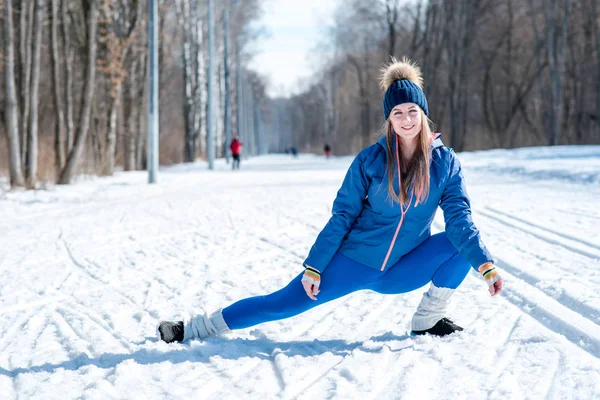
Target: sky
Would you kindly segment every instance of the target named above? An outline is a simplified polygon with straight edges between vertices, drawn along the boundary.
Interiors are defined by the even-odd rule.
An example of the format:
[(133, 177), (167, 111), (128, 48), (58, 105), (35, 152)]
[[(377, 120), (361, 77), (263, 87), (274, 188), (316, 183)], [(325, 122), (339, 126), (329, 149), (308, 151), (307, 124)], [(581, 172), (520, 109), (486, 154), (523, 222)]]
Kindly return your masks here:
[(268, 77), (271, 83), (267, 92), (272, 96), (285, 96), (297, 93), (302, 89), (305, 82), (312, 74), (315, 62), (320, 59), (322, 50), (317, 50), (317, 46), (323, 37), (327, 27), (331, 24), (333, 12), (339, 0), (263, 0), (263, 17), (257, 24), (266, 31), (266, 35), (260, 38), (255, 45), (257, 55), (251, 64), (251, 68)]

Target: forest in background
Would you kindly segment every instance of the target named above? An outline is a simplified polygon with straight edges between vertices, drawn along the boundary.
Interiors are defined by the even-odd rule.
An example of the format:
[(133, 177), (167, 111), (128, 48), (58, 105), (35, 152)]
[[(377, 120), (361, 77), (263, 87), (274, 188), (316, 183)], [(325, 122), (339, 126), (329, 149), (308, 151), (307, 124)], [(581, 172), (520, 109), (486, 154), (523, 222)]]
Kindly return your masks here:
[[(225, 91), (229, 92), (231, 132), (240, 133), (249, 155), (283, 151), (292, 146), (306, 152), (321, 152), (325, 142), (331, 144), (334, 154), (355, 154), (373, 141), (382, 125), (381, 92), (378, 82), (379, 70), (393, 56), (407, 56), (421, 65), (431, 118), (447, 144), (458, 151), (543, 145), (600, 144), (600, 0), (381, 0), (371, 1), (349, 0), (339, 5), (330, 28), (315, 48), (328, 55), (313, 61), (314, 75), (299, 93), (283, 99), (267, 97), (268, 77), (246, 68), (253, 56), (251, 44), (263, 34), (256, 24), (266, 6), (259, 0), (231, 1), (215, 1), (215, 142), (217, 157), (225, 155)], [(116, 170), (144, 169), (147, 128), (147, 0), (0, 0), (0, 174), (8, 174), (12, 185), (34, 188), (42, 182), (70, 183), (77, 174), (111, 175)], [(159, 0), (160, 136), (160, 164), (190, 162), (206, 156), (207, 69), (208, 51), (207, 0)], [(227, 70), (225, 66), (224, 6), (229, 14)]]
[(459, 151), (467, 150), (547, 145), (600, 144), (600, 0), (594, 0), (382, 0), (370, 2), (351, 0), (339, 7), (325, 44), (333, 56), (321, 63), (310, 86), (301, 94), (277, 101), (278, 107), (286, 111), (283, 124), (288, 130), (286, 140), (301, 149), (320, 152), (324, 142), (330, 142), (336, 154), (355, 153), (373, 141), (384, 122), (381, 107), (382, 93), (378, 84), (379, 68), (393, 56), (407, 56), (420, 65), (424, 79), (424, 90), (429, 103), (430, 117), (448, 145)]

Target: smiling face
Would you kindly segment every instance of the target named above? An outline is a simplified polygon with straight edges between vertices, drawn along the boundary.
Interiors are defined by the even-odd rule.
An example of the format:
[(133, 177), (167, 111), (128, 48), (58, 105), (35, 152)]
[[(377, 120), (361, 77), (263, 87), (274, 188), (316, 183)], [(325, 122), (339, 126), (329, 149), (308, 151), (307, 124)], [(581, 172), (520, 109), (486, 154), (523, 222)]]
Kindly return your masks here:
[(400, 138), (406, 141), (411, 141), (417, 138), (422, 128), (422, 113), (418, 105), (414, 103), (404, 103), (394, 107), (390, 114), (389, 119), (395, 132), (399, 135)]

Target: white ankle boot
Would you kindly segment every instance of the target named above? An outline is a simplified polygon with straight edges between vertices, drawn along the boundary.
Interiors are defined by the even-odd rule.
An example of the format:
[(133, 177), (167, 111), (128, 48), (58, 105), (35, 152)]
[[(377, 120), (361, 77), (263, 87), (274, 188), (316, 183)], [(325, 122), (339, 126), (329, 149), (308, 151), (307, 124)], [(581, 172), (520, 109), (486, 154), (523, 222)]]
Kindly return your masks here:
[(421, 301), (412, 319), (411, 327), (413, 331), (419, 331), (426, 330), (433, 327), (438, 321), (445, 317), (446, 311), (451, 295), (454, 293), (455, 289), (445, 288), (438, 287), (431, 283), (429, 290), (425, 292)]
[(221, 308), (211, 314), (209, 317), (208, 313), (197, 315), (185, 323), (184, 328), (184, 341), (194, 338), (198, 338), (203, 340), (211, 336), (221, 335), (230, 331), (223, 317)]

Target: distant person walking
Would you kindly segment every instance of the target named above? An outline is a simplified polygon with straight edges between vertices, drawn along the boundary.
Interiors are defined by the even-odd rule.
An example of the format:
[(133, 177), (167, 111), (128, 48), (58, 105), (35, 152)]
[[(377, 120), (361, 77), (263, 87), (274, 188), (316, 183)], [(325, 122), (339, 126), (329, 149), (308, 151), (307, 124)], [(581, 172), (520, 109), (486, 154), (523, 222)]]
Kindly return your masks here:
[(232, 155), (233, 160), (232, 165), (232, 169), (240, 169), (240, 159), (242, 148), (242, 142), (239, 140), (237, 135), (235, 136), (234, 136), (232, 142), (231, 140), (230, 148)]
[(324, 146), (324, 152), (327, 159), (330, 157), (331, 153), (331, 149), (330, 145), (326, 143)]
[(297, 158), (298, 156), (297, 148), (295, 147), (291, 147), (291, 153), (293, 157), (293, 158)]
[[(385, 124), (377, 141), (360, 152), (350, 166), (332, 207), (332, 216), (318, 236), (303, 264), (304, 269), (286, 286), (270, 294), (246, 298), (210, 313), (200, 314), (187, 321), (162, 321), (157, 328), (164, 342), (179, 342), (194, 338), (202, 339), (276, 320), (292, 317), (318, 306), (360, 290), (369, 290), (386, 295), (407, 293), (429, 285), (412, 317), (410, 328), (412, 334), (442, 336), (464, 330), (447, 316), (450, 297), (464, 294), (455, 292), (472, 268), (484, 279), (490, 295), (495, 296), (501, 293), (504, 283), (474, 222), (461, 164), (453, 150), (444, 146), (438, 134), (433, 133), (430, 125), (428, 103), (422, 88), (422, 78), (418, 67), (406, 59), (400, 62), (395, 60), (384, 69), (380, 81), (384, 92), (382, 105)], [(438, 207), (444, 211), (445, 231), (432, 235), (431, 226)], [(461, 306), (466, 310), (482, 306), (475, 303)], [(397, 321), (389, 321), (391, 327)]]

